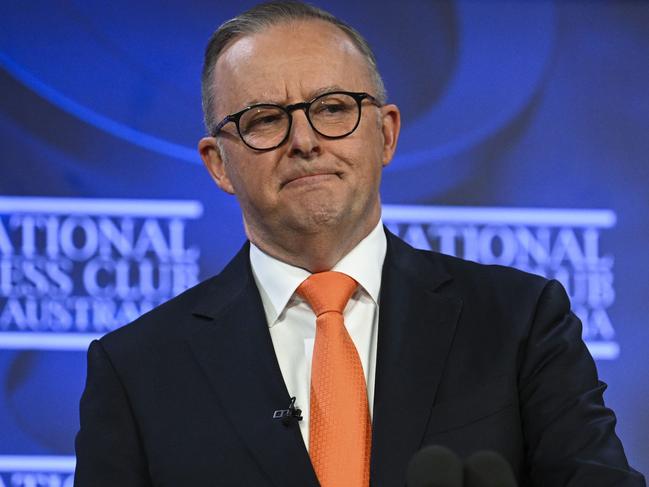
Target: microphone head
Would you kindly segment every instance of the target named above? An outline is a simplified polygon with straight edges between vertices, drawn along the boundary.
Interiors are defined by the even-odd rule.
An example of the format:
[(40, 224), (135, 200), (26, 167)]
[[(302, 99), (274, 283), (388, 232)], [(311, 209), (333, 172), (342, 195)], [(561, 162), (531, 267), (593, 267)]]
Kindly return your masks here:
[(499, 454), (493, 451), (481, 451), (472, 455), (465, 463), (464, 471), (465, 487), (516, 487), (517, 485), (513, 472), (508, 462)]
[(419, 451), (413, 456), (408, 465), (406, 479), (408, 487), (462, 487), (463, 483), (463, 470), (461, 460), (451, 451), (444, 447), (434, 445), (425, 447)]

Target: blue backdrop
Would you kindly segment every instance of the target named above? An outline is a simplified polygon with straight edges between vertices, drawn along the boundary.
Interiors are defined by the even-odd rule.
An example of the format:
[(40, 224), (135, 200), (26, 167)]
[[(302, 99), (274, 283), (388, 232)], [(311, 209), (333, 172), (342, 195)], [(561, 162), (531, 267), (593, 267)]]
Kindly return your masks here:
[[(85, 376), (85, 349), (90, 338), (121, 325), (197, 281), (218, 272), (244, 240), (237, 202), (216, 189), (201, 164), (194, 146), (202, 135), (199, 80), (204, 44), (215, 27), (255, 2), (138, 2), (115, 0), (108, 2), (4, 2), (0, 7), (0, 346), (0, 486), (71, 485), (73, 438), (78, 426), (77, 407)], [(385, 171), (383, 184), (384, 222), (411, 243), (480, 261), (509, 264), (560, 279), (566, 285), (603, 379), (611, 384), (605, 398), (619, 415), (619, 431), (632, 464), (649, 473), (649, 278), (649, 138), (646, 134), (649, 123), (649, 3), (620, 1), (576, 2), (424, 2), (358, 3), (324, 0), (318, 4), (357, 27), (375, 49), (391, 100), (401, 106), (404, 125), (396, 158)]]

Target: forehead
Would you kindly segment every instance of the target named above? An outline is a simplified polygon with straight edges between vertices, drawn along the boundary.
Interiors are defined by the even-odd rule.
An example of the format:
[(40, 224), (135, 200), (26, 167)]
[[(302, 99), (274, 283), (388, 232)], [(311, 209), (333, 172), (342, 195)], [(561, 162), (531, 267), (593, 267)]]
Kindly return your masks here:
[(216, 65), (212, 82), (215, 83), (217, 110), (228, 112), (238, 109), (247, 104), (265, 101), (284, 103), (305, 100), (322, 87), (335, 86), (351, 91), (372, 91), (371, 77), (367, 61), (348, 36), (337, 27), (323, 21), (309, 20), (283, 23), (269, 27), (257, 33), (237, 39), (223, 51)]

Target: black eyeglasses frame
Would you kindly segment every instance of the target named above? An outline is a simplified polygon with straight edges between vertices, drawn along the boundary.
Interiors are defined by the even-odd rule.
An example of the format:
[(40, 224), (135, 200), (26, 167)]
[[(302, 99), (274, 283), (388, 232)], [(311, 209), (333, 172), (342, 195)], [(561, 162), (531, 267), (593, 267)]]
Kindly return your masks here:
[[(381, 107), (382, 105), (375, 97), (365, 92), (353, 92), (338, 90), (320, 94), (309, 101), (301, 102), (284, 106), (271, 103), (261, 103), (248, 106), (237, 112), (229, 115), (219, 122), (212, 132), (211, 136), (216, 137), (225, 125), (231, 122), (235, 124), (239, 136), (243, 143), (250, 148), (257, 151), (268, 151), (276, 149), (282, 145), (287, 141), (291, 131), (293, 118), (291, 113), (296, 110), (303, 110), (311, 128), (318, 134), (323, 137), (334, 140), (343, 138), (352, 134), (356, 129), (360, 123), (362, 115), (362, 101), (366, 99), (376, 106)], [(272, 147), (261, 149), (252, 146), (246, 142), (241, 132), (239, 122), (242, 116), (250, 110), (259, 107), (273, 107), (278, 108), (285, 112), (288, 116), (288, 125), (285, 136), (279, 143)], [(358, 115), (357, 120), (353, 128), (345, 134), (336, 136), (329, 136), (320, 132), (314, 125), (310, 117), (309, 112), (311, 105), (319, 99), (326, 96), (340, 94), (351, 96), (356, 101), (358, 108)]]

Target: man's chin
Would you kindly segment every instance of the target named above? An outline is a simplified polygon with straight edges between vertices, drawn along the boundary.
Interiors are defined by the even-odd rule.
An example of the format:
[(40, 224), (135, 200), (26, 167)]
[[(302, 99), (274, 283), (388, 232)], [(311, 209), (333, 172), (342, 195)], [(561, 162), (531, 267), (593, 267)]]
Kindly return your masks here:
[(283, 223), (284, 229), (290, 229), (296, 237), (300, 234), (312, 235), (324, 232), (339, 231), (343, 231), (350, 216), (348, 209), (345, 207), (332, 201), (326, 203), (315, 204), (311, 201), (293, 209), (289, 218), (285, 218)]
[(311, 233), (319, 233), (319, 232), (335, 230), (341, 227), (343, 216), (341, 212), (337, 210), (320, 210), (312, 212), (300, 219), (300, 231)]

